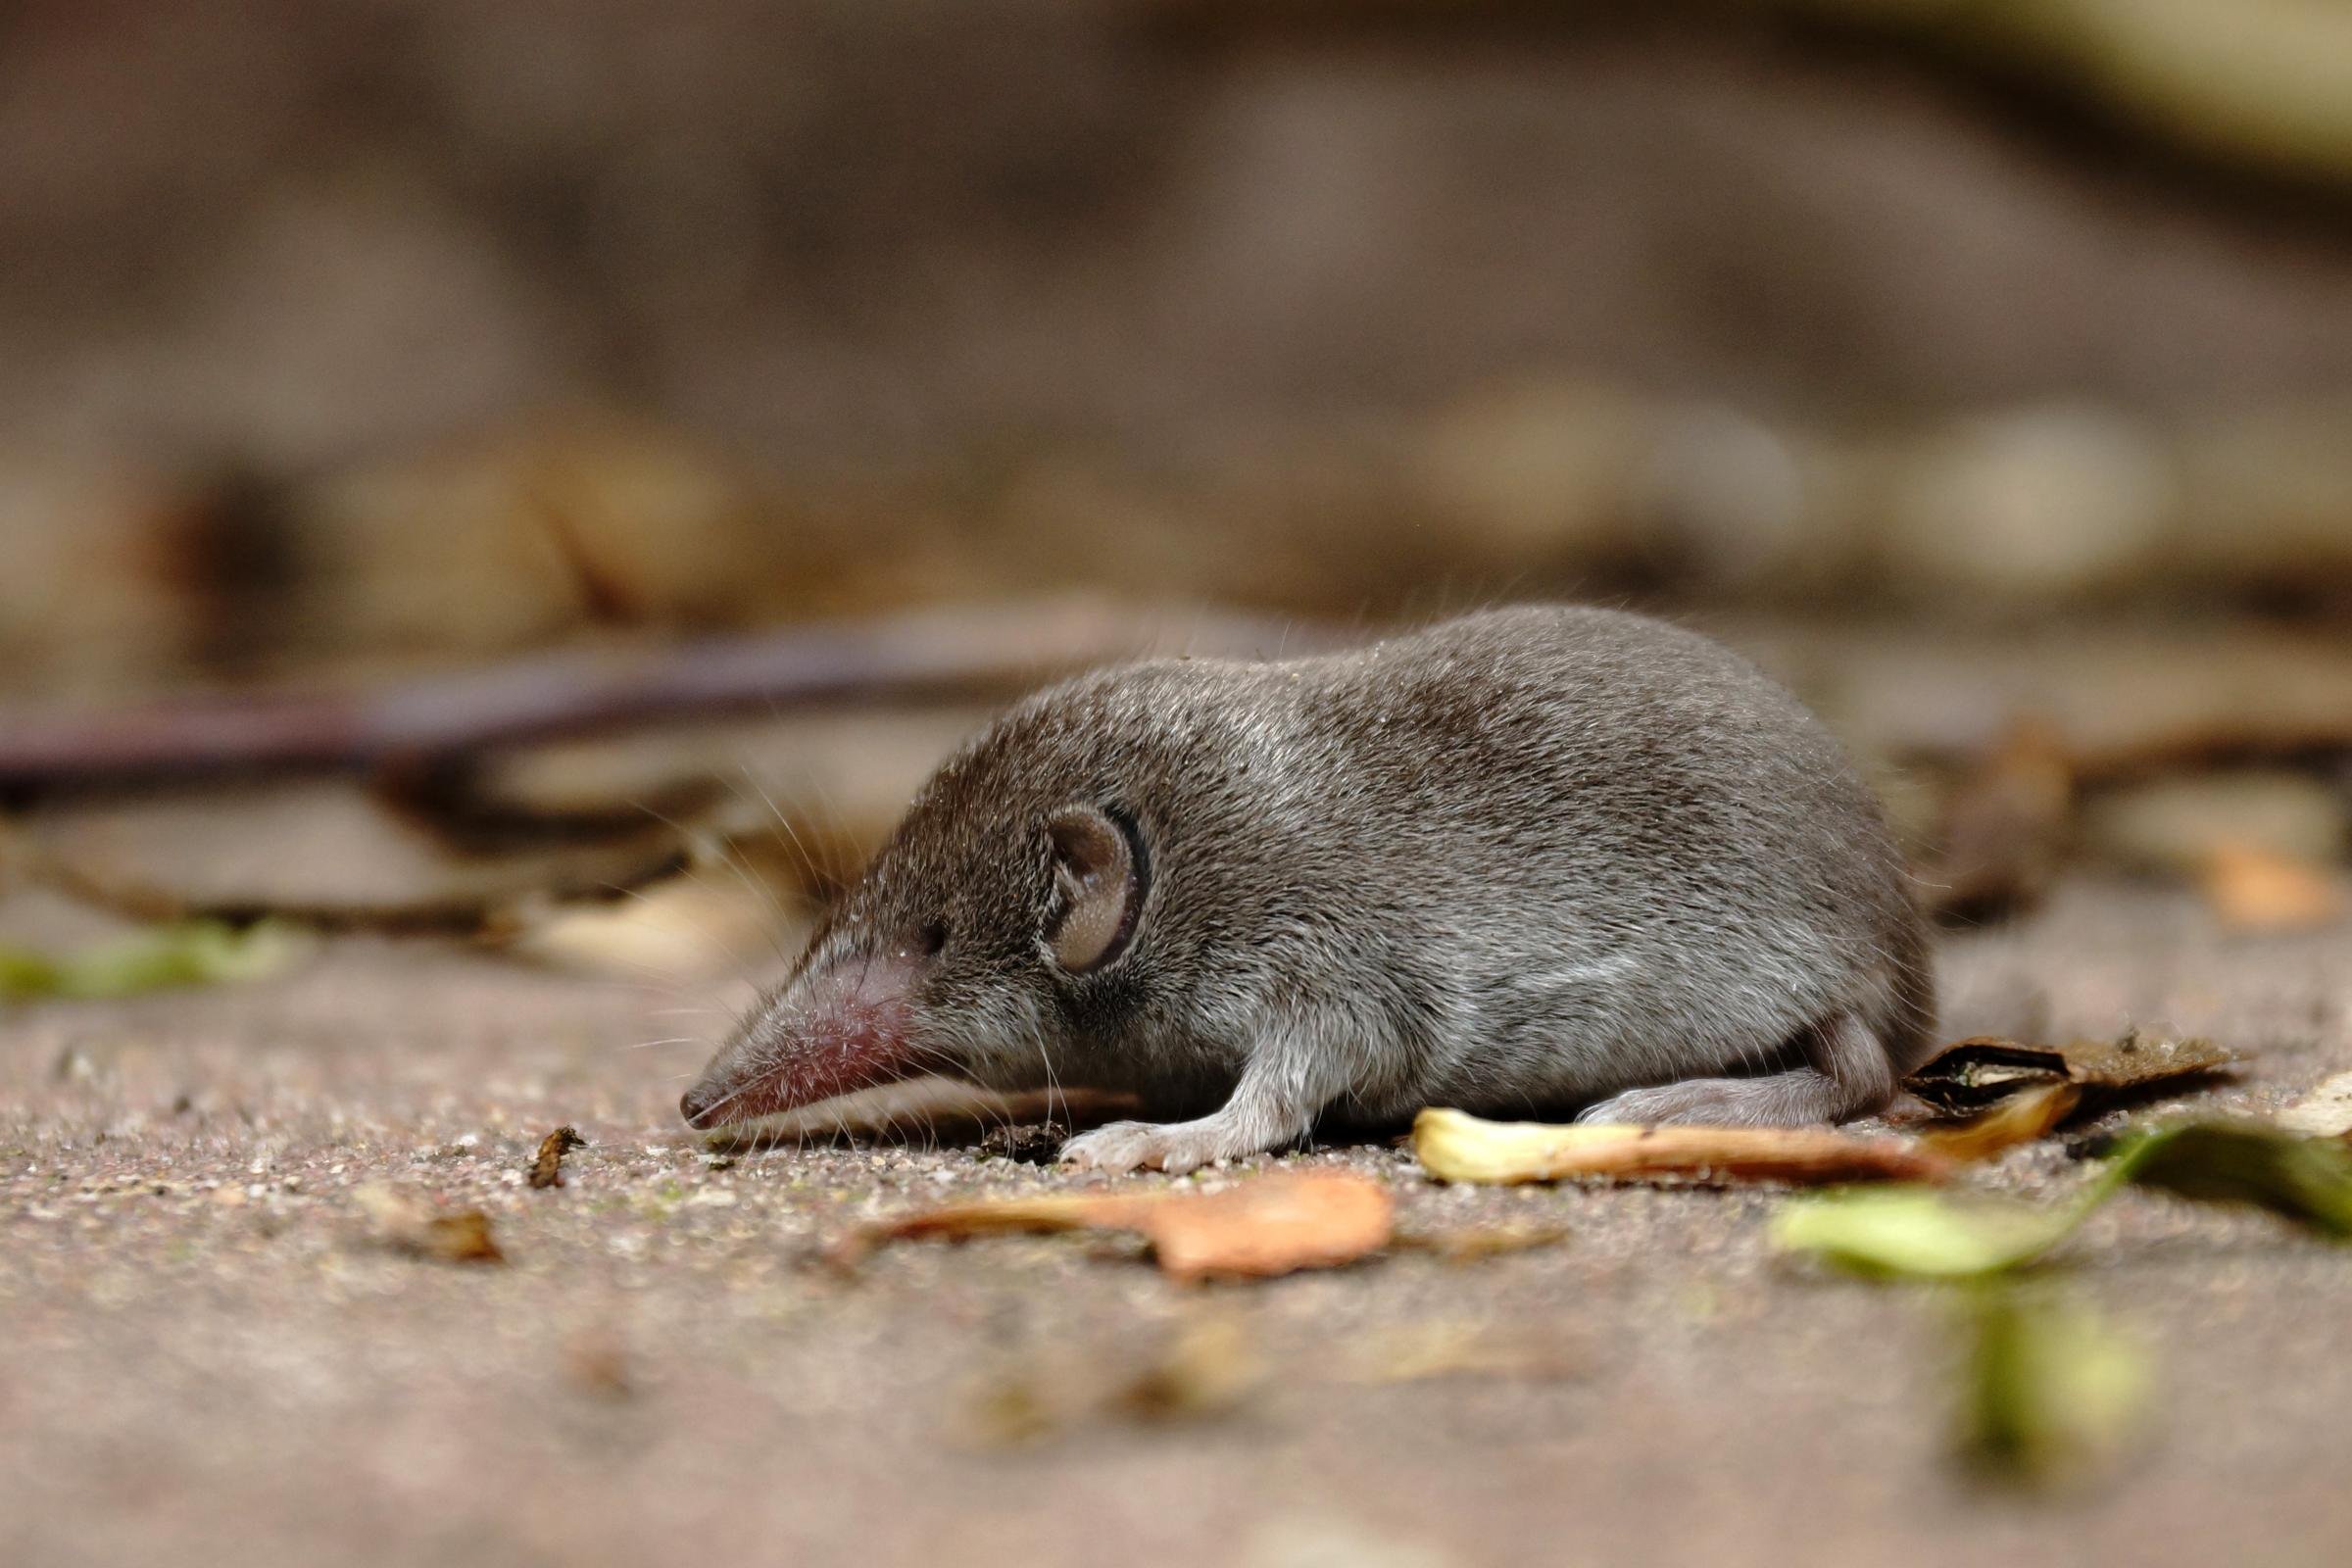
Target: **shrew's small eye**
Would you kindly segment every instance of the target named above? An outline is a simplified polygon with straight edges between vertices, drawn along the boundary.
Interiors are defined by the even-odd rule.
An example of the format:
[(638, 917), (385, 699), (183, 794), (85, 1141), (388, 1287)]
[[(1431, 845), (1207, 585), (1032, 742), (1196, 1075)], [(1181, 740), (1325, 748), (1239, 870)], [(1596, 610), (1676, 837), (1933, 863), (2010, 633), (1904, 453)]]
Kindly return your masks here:
[(918, 951), (926, 957), (936, 956), (943, 952), (948, 940), (949, 929), (945, 921), (935, 920), (924, 925), (917, 934)]

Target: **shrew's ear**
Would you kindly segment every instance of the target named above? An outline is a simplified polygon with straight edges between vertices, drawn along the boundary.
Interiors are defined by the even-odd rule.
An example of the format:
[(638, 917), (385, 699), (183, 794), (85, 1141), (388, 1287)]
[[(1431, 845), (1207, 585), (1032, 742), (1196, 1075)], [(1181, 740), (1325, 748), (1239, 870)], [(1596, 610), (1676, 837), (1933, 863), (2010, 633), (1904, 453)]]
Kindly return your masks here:
[(1098, 807), (1078, 804), (1055, 812), (1046, 823), (1054, 850), (1056, 889), (1055, 917), (1046, 939), (1055, 962), (1068, 973), (1084, 973), (1116, 958), (1132, 937), (1143, 889), (1143, 869), (1138, 863), (1137, 847), (1121, 824)]

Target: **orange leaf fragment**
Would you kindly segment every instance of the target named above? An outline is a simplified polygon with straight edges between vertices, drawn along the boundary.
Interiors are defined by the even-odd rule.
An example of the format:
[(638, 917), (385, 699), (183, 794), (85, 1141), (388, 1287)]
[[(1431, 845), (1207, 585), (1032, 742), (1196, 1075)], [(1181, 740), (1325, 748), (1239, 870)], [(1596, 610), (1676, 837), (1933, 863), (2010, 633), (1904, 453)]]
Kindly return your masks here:
[(1272, 1276), (1349, 1263), (1387, 1245), (1394, 1231), (1394, 1201), (1385, 1185), (1343, 1171), (1274, 1174), (1212, 1193), (1069, 1194), (983, 1200), (926, 1210), (853, 1232), (829, 1250), (836, 1263), (854, 1264), (881, 1243), (904, 1240), (962, 1240), (978, 1236), (1085, 1229), (1131, 1231), (1150, 1239), (1161, 1270), (1178, 1281)]
[(2324, 868), (2301, 859), (2251, 844), (2229, 843), (2215, 846), (2205, 858), (2201, 880), (2206, 900), (2224, 925), (2243, 931), (2281, 932), (2308, 930), (2334, 923), (2345, 912), (2346, 897), (2343, 882)]

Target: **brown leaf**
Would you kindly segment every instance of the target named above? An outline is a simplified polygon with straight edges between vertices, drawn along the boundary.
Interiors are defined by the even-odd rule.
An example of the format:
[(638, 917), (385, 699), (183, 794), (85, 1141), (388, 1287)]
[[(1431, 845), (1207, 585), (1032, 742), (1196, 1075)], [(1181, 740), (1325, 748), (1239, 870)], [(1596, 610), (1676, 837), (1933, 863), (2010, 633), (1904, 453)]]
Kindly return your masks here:
[(550, 1133), (540, 1144), (528, 1175), (528, 1185), (534, 1190), (543, 1190), (563, 1185), (562, 1162), (565, 1153), (574, 1149), (586, 1147), (586, 1142), (571, 1125), (566, 1124)]
[(488, 1215), (478, 1208), (439, 1213), (411, 1197), (383, 1184), (368, 1184), (354, 1191), (353, 1198), (371, 1222), (377, 1243), (412, 1255), (442, 1261), (503, 1263), (506, 1257), (496, 1241)]
[(1951, 1174), (1948, 1159), (1896, 1139), (1860, 1137), (1821, 1128), (1640, 1127), (1492, 1122), (1451, 1109), (1429, 1108), (1415, 1118), (1414, 1151), (1428, 1172), (1443, 1181), (1509, 1184), (1589, 1175), (1627, 1179), (1677, 1175), (1811, 1184), (1878, 1180), (1936, 1182)]
[(2110, 1040), (2078, 1040), (2061, 1047), (2036, 1046), (1988, 1036), (1972, 1037), (1951, 1045), (1904, 1080), (1904, 1089), (1947, 1113), (1979, 1111), (2012, 1096), (2056, 1084), (2074, 1084), (2091, 1098), (2107, 1098), (2174, 1080), (2185, 1080), (2221, 1072), (2237, 1059), (2233, 1052), (2202, 1038), (2143, 1034), (2135, 1029)]
[(2151, 1035), (2133, 1028), (2111, 1040), (2077, 1040), (2062, 1049), (2074, 1081), (2087, 1088), (2108, 1091), (2132, 1090), (2172, 1080), (2204, 1076), (2225, 1070), (2237, 1060), (2237, 1053), (2201, 1037)]
[(2333, 924), (2345, 913), (2346, 896), (2343, 880), (2320, 865), (2250, 844), (2229, 843), (2215, 846), (2205, 857), (2201, 879), (2204, 896), (2223, 925), (2233, 930), (2272, 933), (2310, 930)]
[(1935, 1152), (1965, 1163), (1989, 1159), (2011, 1148), (2045, 1137), (2077, 1107), (2082, 1091), (2073, 1082), (2060, 1080), (2034, 1085), (1999, 1101), (1991, 1108), (1971, 1119), (1928, 1126), (1919, 1130), (1921, 1142)]
[(506, 1257), (496, 1241), (489, 1218), (482, 1209), (472, 1208), (434, 1216), (427, 1221), (416, 1249), (423, 1254), (442, 1261), (503, 1263)]
[(1215, 1194), (1169, 1200), (1152, 1210), (1142, 1228), (1152, 1239), (1161, 1268), (1179, 1281), (1218, 1277), (1262, 1277), (1351, 1262), (1387, 1245), (1393, 1232), (1394, 1201), (1385, 1185), (1364, 1177), (1335, 1172), (1264, 1178)]
[(880, 1243), (903, 1240), (959, 1240), (988, 1235), (1101, 1229), (1138, 1232), (1152, 1242), (1161, 1270), (1179, 1281), (1233, 1277), (1264, 1277), (1350, 1262), (1386, 1246), (1392, 1233), (1394, 1201), (1383, 1184), (1340, 1171), (1273, 1174), (1214, 1193), (1168, 1191), (1144, 1194), (1062, 1194), (975, 1201), (927, 1210), (851, 1233), (828, 1251), (836, 1264), (854, 1264)]
[(1903, 1080), (1902, 1088), (1945, 1112), (1964, 1113), (1978, 1110), (2026, 1088), (2072, 1081), (2072, 1071), (2062, 1051), (1987, 1036), (1974, 1036), (1952, 1044)]

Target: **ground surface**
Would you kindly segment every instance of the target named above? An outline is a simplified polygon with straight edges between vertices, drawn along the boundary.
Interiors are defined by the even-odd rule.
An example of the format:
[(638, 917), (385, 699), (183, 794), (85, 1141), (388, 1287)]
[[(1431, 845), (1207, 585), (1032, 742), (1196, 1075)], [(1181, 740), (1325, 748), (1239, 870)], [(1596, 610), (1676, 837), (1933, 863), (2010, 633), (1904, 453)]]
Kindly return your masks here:
[[(1936, 1297), (1838, 1280), (1770, 1255), (1768, 1191), (1437, 1188), (1388, 1147), (1317, 1152), (1394, 1183), (1409, 1231), (1507, 1218), (1565, 1225), (1563, 1244), (1462, 1263), (1410, 1252), (1332, 1274), (1193, 1291), (1168, 1285), (1127, 1246), (1066, 1237), (896, 1249), (848, 1278), (808, 1263), (809, 1247), (858, 1219), (950, 1197), (1065, 1185), (1075, 1179), (954, 1147), (784, 1151), (716, 1163), (681, 1135), (671, 1107), (700, 1046), (629, 1047), (685, 1032), (663, 1009), (703, 1002), (561, 977), (439, 946), (348, 940), (275, 981), (110, 1004), (55, 1004), (0, 1014), (0, 1560), (13, 1564), (661, 1561), (1360, 1564), (2211, 1562), (2352, 1561), (2350, 1252), (2304, 1241), (2270, 1221), (2126, 1194), (2073, 1247), (2072, 1287), (2141, 1331), (2161, 1360), (2161, 1420), (2144, 1452), (2108, 1487), (2068, 1502), (2020, 1503), (1971, 1489), (1944, 1451), (1953, 1343)], [(2225, 1102), (2266, 1106), (2352, 1062), (2352, 935), (2227, 938), (2191, 903), (2142, 889), (2082, 884), (2030, 922), (1946, 943), (1947, 1034), (1984, 1025), (2110, 1032), (2129, 1019), (2213, 1032), (2257, 1054)], [(432, 1263), (384, 1249), (352, 1194), (367, 1182), (491, 1213), (506, 1265)], [(1221, 1414), (1152, 1421), (1126, 1412), (1119, 1391), (1202, 1337), (1243, 1348), (1258, 1378)], [(533, 1145), (564, 1121), (591, 1138), (557, 1191), (518, 1185)], [(2081, 1177), (2055, 1147), (2011, 1154), (1989, 1181), (2050, 1192)], [(1464, 1344), (1511, 1371), (1461, 1368)]]

